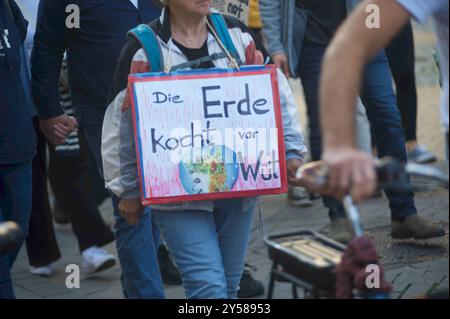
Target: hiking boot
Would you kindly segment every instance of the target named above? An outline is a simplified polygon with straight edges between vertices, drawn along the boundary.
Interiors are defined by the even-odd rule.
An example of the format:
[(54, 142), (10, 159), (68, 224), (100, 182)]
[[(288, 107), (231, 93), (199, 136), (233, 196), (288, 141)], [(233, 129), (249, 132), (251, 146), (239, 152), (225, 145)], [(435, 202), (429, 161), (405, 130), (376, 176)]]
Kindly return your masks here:
[(174, 286), (181, 285), (182, 281), (180, 273), (176, 266), (174, 264), (170, 256), (170, 254), (166, 246), (161, 245), (158, 250), (158, 262), (160, 269), (161, 274), (163, 283), (166, 285)]
[(425, 239), (441, 237), (445, 236), (445, 230), (440, 226), (433, 223), (429, 220), (422, 217), (416, 214), (404, 218), (403, 222), (393, 220), (391, 226), (391, 234), (392, 238), (397, 239), (407, 239), (411, 238), (418, 239)]
[(347, 218), (338, 218), (331, 221), (330, 231), (328, 236), (334, 240), (341, 243), (346, 244), (351, 241), (354, 237), (354, 232)]
[(245, 263), (243, 275), (240, 282), (239, 289), (237, 296), (239, 298), (250, 298), (259, 296), (264, 294), (265, 288), (263, 283), (254, 279), (251, 274), (252, 271), (256, 271), (257, 269), (256, 267), (246, 264)]
[(300, 207), (308, 207), (313, 205), (314, 204), (310, 197), (310, 195), (301, 187), (296, 187), (290, 186), (288, 190), (288, 197), (287, 199), (289, 204)]

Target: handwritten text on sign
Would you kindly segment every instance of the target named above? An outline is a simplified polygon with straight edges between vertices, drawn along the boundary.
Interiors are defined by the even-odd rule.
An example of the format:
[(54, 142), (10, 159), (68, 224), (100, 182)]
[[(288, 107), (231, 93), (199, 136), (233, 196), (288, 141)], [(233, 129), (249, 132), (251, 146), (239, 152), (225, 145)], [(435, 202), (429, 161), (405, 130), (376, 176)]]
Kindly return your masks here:
[(282, 139), (281, 119), (275, 68), (253, 68), (242, 71), (181, 72), (171, 76), (159, 76), (151, 75), (130, 77), (132, 92), (134, 99), (133, 107), (136, 125), (138, 152), (143, 200), (145, 204), (236, 197), (282, 192), (285, 186), (284, 161), (284, 146)]
[(243, 23), (247, 25), (249, 16), (250, 4), (249, 5), (250, 0), (213, 0), (211, 5), (221, 13), (231, 15), (242, 21)]

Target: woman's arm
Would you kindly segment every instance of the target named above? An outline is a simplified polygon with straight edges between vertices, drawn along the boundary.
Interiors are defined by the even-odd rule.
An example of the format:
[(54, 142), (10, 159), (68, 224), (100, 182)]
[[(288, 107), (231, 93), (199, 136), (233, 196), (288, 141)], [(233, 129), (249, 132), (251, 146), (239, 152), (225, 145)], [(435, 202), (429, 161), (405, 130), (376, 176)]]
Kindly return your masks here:
[(132, 115), (130, 101), (128, 94), (128, 75), (131, 73), (141, 73), (149, 71), (148, 63), (145, 62), (146, 58), (142, 51), (139, 44), (134, 38), (130, 37), (120, 55), (118, 65), (116, 69), (110, 96), (111, 102), (106, 112), (103, 126), (102, 139), (102, 148), (103, 170), (105, 180), (107, 188), (120, 198), (125, 198), (127, 199), (140, 197), (136, 152), (134, 141), (134, 137)]
[(263, 32), (266, 37), (267, 41), (267, 49), (270, 55), (273, 55), (279, 53), (284, 53), (284, 49), (281, 36), (282, 35), (281, 28), (281, 1), (285, 0), (260, 0), (259, 2), (261, 18), (263, 22)]
[(149, 71), (149, 67), (143, 50), (138, 51), (141, 46), (131, 37), (127, 44), (124, 48), (120, 56), (113, 83), (110, 95), (113, 99), (106, 112), (102, 132), (102, 149), (103, 171), (106, 187), (118, 197), (121, 199), (119, 206), (119, 210), (122, 216), (131, 224), (138, 224), (143, 211), (141, 203), (138, 169), (131, 107), (127, 86), (129, 73), (141, 73)]

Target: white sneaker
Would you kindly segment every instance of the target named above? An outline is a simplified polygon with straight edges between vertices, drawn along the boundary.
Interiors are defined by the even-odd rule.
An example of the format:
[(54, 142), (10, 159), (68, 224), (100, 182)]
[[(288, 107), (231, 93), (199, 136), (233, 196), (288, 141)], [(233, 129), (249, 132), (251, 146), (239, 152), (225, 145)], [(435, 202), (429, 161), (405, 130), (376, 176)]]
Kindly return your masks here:
[(48, 264), (48, 265), (40, 267), (38, 267), (30, 266), (30, 270), (31, 274), (43, 277), (51, 277), (53, 274), (53, 270), (51, 264)]
[(116, 263), (116, 259), (114, 255), (110, 254), (103, 249), (93, 246), (83, 251), (82, 254), (83, 260), (82, 265), (82, 269), (84, 273), (89, 274), (96, 273), (107, 269), (113, 267)]

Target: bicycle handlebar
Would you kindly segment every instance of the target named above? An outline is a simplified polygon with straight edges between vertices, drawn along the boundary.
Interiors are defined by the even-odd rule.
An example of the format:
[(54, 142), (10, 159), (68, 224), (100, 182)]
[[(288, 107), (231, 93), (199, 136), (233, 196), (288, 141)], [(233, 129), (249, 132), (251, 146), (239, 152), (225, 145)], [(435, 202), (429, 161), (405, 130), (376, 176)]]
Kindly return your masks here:
[[(427, 190), (431, 187), (415, 185), (410, 183), (410, 177), (421, 177), (433, 182), (438, 186), (449, 189), (449, 176), (437, 168), (427, 165), (415, 164), (411, 163), (405, 164), (391, 158), (383, 158), (374, 166), (378, 180), (379, 187), (386, 190), (405, 191), (416, 191)], [(306, 164), (297, 171), (297, 179), (306, 179), (319, 189), (325, 186), (327, 181), (327, 166), (321, 161)]]
[[(448, 176), (440, 170), (430, 166), (415, 164), (404, 164), (392, 158), (385, 158), (377, 162), (374, 168), (376, 172), (379, 187), (385, 190), (401, 191), (427, 189), (426, 187), (420, 187), (410, 183), (410, 177), (415, 176), (422, 177), (435, 182), (440, 186), (449, 189), (449, 181)], [(297, 171), (297, 178), (301, 180), (318, 190), (322, 189), (326, 186), (328, 173), (325, 163), (320, 161), (306, 164)], [(347, 216), (352, 225), (357, 237), (362, 236), (364, 232), (361, 221), (360, 215), (357, 206), (354, 204), (351, 196), (347, 195), (342, 200)]]

